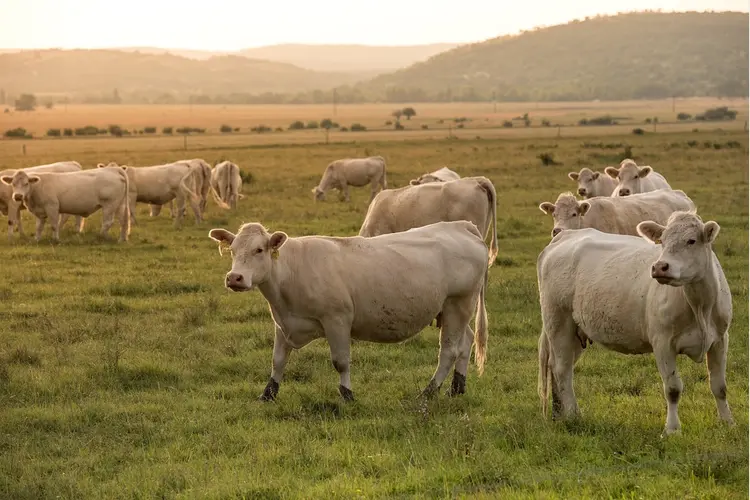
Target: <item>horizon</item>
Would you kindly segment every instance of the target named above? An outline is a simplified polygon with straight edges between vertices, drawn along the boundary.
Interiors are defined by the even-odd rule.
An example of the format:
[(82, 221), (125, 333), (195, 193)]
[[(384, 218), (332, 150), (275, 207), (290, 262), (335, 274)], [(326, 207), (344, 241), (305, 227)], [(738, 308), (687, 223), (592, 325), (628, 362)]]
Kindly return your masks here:
[[(150, 48), (168, 51), (231, 52), (281, 45), (398, 47), (443, 44), (463, 45), (597, 16), (607, 16), (645, 11), (678, 12), (729, 12), (748, 13), (748, 2), (741, 0), (610, 0), (605, 3), (597, 0), (577, 0), (573, 6), (531, 1), (514, 8), (477, 0), (466, 0), (457, 13), (454, 3), (445, 0), (401, 2), (397, 0), (383, 0), (376, 6), (354, 6), (344, 0), (331, 0), (325, 12), (302, 1), (292, 1), (293, 5), (237, 5), (226, 0), (214, 0), (215, 8), (208, 12), (186, 9), (180, 2), (166, 1), (155, 5), (145, 0), (131, 0), (127, 9), (114, 12), (98, 0), (72, 0), (64, 5), (52, 0), (9, 0), (0, 19), (0, 48), (7, 51), (48, 50)], [(350, 21), (365, 16), (370, 27), (404, 22), (403, 28), (363, 29), (361, 23)], [(111, 26), (139, 26), (138, 30), (111, 29)], [(418, 22), (425, 11), (430, 13), (430, 23)], [(295, 16), (286, 16), (285, 12), (295, 12)], [(218, 25), (221, 29), (204, 27)], [(169, 29), (170, 24), (181, 29)], [(265, 21), (273, 18), (282, 22)]]

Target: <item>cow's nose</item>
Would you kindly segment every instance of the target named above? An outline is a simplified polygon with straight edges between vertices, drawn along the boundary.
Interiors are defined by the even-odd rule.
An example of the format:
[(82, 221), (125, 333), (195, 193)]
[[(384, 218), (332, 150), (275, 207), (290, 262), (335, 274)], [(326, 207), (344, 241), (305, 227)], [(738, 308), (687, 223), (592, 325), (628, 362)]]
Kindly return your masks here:
[(582, 188), (579, 188), (578, 190), (578, 194), (582, 196), (585, 196), (586, 194), (586, 189)]
[(669, 264), (665, 262), (658, 262), (654, 264), (653, 263), (651, 272), (653, 276), (654, 275), (666, 273), (669, 269)]
[(627, 196), (630, 194), (630, 190), (628, 189), (620, 189), (619, 192), (619, 196)]
[(554, 228), (552, 231), (552, 237), (554, 237), (562, 231), (562, 229), (560, 228)]
[(22, 201), (23, 198), (22, 195), (18, 194), (14, 194), (13, 197), (14, 200), (19, 202)]
[(238, 273), (231, 272), (226, 275), (226, 285), (229, 286), (234, 286), (241, 285), (243, 282), (243, 278), (242, 274)]

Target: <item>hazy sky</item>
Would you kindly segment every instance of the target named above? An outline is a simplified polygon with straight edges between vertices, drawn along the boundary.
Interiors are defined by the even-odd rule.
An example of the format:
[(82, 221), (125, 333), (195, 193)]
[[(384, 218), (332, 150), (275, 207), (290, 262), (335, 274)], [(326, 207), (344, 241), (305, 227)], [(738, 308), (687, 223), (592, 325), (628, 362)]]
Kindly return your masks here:
[(478, 41), (536, 26), (557, 24), (594, 14), (647, 9), (680, 10), (720, 10), (748, 11), (748, 0), (372, 0), (180, 0), (0, 0), (0, 48), (93, 48), (123, 46), (146, 46), (214, 50), (229, 50), (280, 43), (351, 43), (388, 45)]

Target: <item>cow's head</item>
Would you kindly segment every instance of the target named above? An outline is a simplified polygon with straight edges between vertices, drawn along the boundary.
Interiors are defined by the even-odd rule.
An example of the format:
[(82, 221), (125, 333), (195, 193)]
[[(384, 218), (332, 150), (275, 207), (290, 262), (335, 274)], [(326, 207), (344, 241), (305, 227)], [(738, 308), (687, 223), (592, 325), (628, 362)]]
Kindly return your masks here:
[(539, 205), (541, 211), (552, 216), (554, 221), (554, 226), (551, 234), (552, 238), (565, 229), (580, 229), (582, 224), (581, 219), (587, 213), (590, 208), (590, 203), (586, 201), (579, 202), (572, 193), (563, 193), (558, 196), (556, 203), (544, 202)]
[(212, 229), (209, 233), (209, 237), (219, 243), (219, 251), (222, 252), (222, 248), (229, 247), (232, 255), (232, 268), (225, 278), (225, 286), (233, 291), (247, 291), (268, 281), (274, 260), (278, 259), (280, 250), (288, 238), (286, 234), (282, 232), (268, 233), (262, 225), (257, 223), (248, 223), (242, 225), (239, 231), (236, 235), (226, 229)]
[(3, 183), (12, 187), (12, 197), (14, 201), (21, 202), (26, 200), (33, 185), (39, 181), (40, 177), (36, 175), (30, 175), (22, 170), (18, 170), (13, 176), (4, 176), (0, 179)]
[(613, 192), (613, 196), (625, 196), (642, 193), (641, 180), (650, 174), (653, 169), (649, 166), (639, 167), (633, 160), (627, 159), (622, 161), (619, 169), (610, 166), (605, 169), (605, 173), (618, 181), (618, 185)]
[(577, 193), (581, 196), (587, 198), (592, 197), (592, 193), (596, 193), (595, 186), (595, 181), (600, 178), (601, 173), (592, 171), (589, 168), (583, 167), (579, 173), (571, 172), (567, 175), (571, 180), (576, 181), (578, 185)]
[(660, 285), (682, 286), (702, 279), (706, 272), (712, 265), (712, 244), (715, 240), (721, 227), (714, 221), (709, 221), (704, 224), (699, 216), (694, 212), (679, 211), (671, 214), (665, 227), (653, 221), (644, 221), (638, 224), (637, 231), (644, 238), (662, 246), (662, 251), (657, 261), (652, 264), (651, 275)]
[(314, 195), (314, 199), (317, 201), (321, 201), (325, 200), (325, 192), (318, 186), (317, 186), (311, 190)]

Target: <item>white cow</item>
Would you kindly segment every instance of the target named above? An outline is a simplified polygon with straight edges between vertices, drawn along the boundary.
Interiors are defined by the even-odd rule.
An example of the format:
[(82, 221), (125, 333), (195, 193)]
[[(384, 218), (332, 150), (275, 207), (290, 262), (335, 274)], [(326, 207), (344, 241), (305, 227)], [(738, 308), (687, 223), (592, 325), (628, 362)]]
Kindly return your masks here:
[[(211, 166), (204, 160), (200, 158), (185, 160), (180, 160), (173, 163), (185, 163), (197, 169), (195, 173), (191, 177), (192, 189), (200, 195), (200, 217), (202, 221), (206, 209), (211, 179)], [(150, 217), (159, 216), (163, 205), (154, 204), (150, 204)], [(169, 201), (170, 217), (175, 218), (176, 214), (174, 208), (174, 204), (175, 198)], [(228, 206), (214, 197), (218, 205), (222, 208), (229, 208)], [(182, 213), (182, 217), (186, 213), (183, 206)]]
[(365, 158), (354, 158), (342, 159), (331, 162), (326, 168), (319, 184), (311, 190), (315, 195), (315, 200), (324, 200), (326, 191), (334, 188), (340, 190), (340, 201), (350, 201), (349, 186), (361, 187), (371, 184), (371, 196), (369, 202), (374, 198), (379, 189), (387, 189), (386, 163), (384, 158), (380, 156), (373, 156)]
[(554, 221), (552, 237), (566, 229), (594, 228), (603, 232), (638, 236), (637, 224), (645, 220), (651, 220), (665, 224), (672, 212), (694, 210), (695, 206), (691, 199), (681, 190), (662, 189), (625, 197), (597, 197), (579, 201), (570, 193), (561, 193), (558, 197), (556, 203), (544, 202), (539, 205), (540, 210), (552, 216)]
[(584, 167), (578, 173), (574, 172), (569, 172), (568, 177), (572, 180), (578, 183), (577, 193), (584, 198), (591, 198), (599, 196), (611, 196), (618, 183), (613, 178), (600, 172)]
[[(136, 212), (136, 202), (140, 202), (160, 206), (173, 200), (177, 200), (177, 208), (175, 220), (175, 227), (181, 227), (186, 201), (190, 204), (196, 218), (196, 223), (202, 222), (202, 213), (200, 208), (201, 198), (199, 193), (202, 186), (203, 172), (200, 166), (192, 166), (186, 162), (174, 162), (176, 163), (144, 167), (131, 167), (119, 166), (127, 172), (129, 179), (129, 210), (132, 223), (137, 225)], [(107, 165), (97, 164), (98, 168), (117, 167), (116, 163), (112, 162)]]
[[(22, 219), (19, 211), (25, 208), (22, 203), (13, 200), (12, 196), (12, 188), (4, 183), (0, 183), (0, 213), (8, 216), (8, 238), (12, 240), (13, 230), (17, 227), (20, 236), (23, 236)], [(60, 173), (78, 171), (82, 170), (81, 165), (75, 161), (62, 161), (56, 163), (40, 165), (21, 169), (28, 173), (52, 172), (56, 172)], [(12, 177), (18, 169), (9, 169), (0, 171), (0, 176), (8, 176)], [(84, 220), (80, 217), (76, 217), (76, 226), (79, 232), (82, 230)], [(67, 214), (61, 214), (60, 219), (59, 226), (63, 225), (70, 216)]]
[[(325, 338), (330, 346), (333, 365), (340, 375), (340, 394), (346, 400), (352, 400), (349, 365), (351, 339), (383, 343), (402, 342), (423, 330), (438, 313), (442, 313), (443, 321), (440, 338), (439, 365), (422, 395), (429, 397), (436, 393), (455, 363), (455, 368), (450, 395), (465, 393), (465, 379), (473, 341), (475, 341), (475, 359), (481, 376), (485, 360), (488, 331), (485, 301), (488, 271), (486, 263), (487, 247), (475, 225), (467, 221), (438, 223), (398, 233), (369, 238), (313, 236), (289, 237), (283, 232), (268, 233), (262, 225), (255, 223), (244, 224), (237, 235), (223, 229), (212, 229), (208, 236), (222, 245), (230, 245), (233, 258), (231, 271), (225, 276), (225, 286), (234, 291), (247, 291), (257, 287), (268, 302), (275, 324), (275, 335), (271, 376), (260, 400), (275, 400), (290, 351), (303, 347), (316, 338)], [(468, 323), (475, 312), (475, 336)]]
[(715, 221), (704, 222), (693, 212), (676, 212), (670, 217), (666, 227), (651, 221), (641, 222), (637, 228), (642, 237), (609, 234), (590, 229), (561, 232), (538, 256), (537, 271), (543, 327), (539, 340), (539, 391), (545, 415), (551, 386), (553, 418), (567, 418), (580, 414), (573, 388), (573, 368), (587, 341), (624, 354), (642, 354), (653, 352), (662, 378), (667, 407), (665, 435), (680, 430), (677, 408), (683, 385), (678, 372), (676, 358), (682, 353), (697, 363), (706, 359), (711, 390), (715, 398), (720, 419), (729, 423), (733, 421), (726, 399), (725, 377), (729, 327), (732, 319), (732, 296), (720, 263), (711, 247), (721, 229)]
[(604, 171), (611, 177), (619, 182), (611, 194), (612, 197), (625, 196), (652, 191), (660, 189), (671, 189), (671, 187), (664, 177), (664, 176), (656, 172), (649, 166), (640, 167), (631, 159), (626, 159), (621, 162), (619, 169), (609, 166)]
[(369, 207), (359, 233), (360, 236), (369, 237), (398, 232), (442, 221), (466, 220), (474, 223), (485, 238), (492, 229), (489, 252), (489, 266), (493, 264), (498, 252), (496, 209), (497, 202), (496, 191), (491, 181), (485, 177), (479, 176), (444, 182), (433, 182), (394, 189), (383, 190), (376, 195)]
[(211, 172), (210, 183), (211, 188), (214, 198), (233, 209), (236, 209), (238, 199), (241, 195), (242, 181), (239, 168), (236, 164), (229, 161), (224, 161), (217, 164)]
[(114, 222), (115, 217), (119, 216), (120, 230), (120, 241), (127, 241), (130, 229), (128, 203), (128, 195), (129, 179), (124, 169), (117, 167), (87, 170), (64, 173), (46, 173), (28, 174), (22, 170), (18, 171), (12, 176), (2, 176), (0, 180), (4, 183), (12, 186), (14, 200), (23, 202), (29, 211), (37, 217), (36, 232), (36, 241), (40, 240), (45, 222), (48, 218), (52, 227), (54, 241), (59, 241), (59, 217), (61, 213), (87, 217), (100, 209), (102, 210), (102, 226), (101, 233), (104, 237)]
[(460, 179), (460, 175), (446, 167), (443, 167), (435, 171), (429, 173), (423, 174), (416, 179), (410, 180), (410, 185), (418, 185), (427, 183), (444, 182)]

